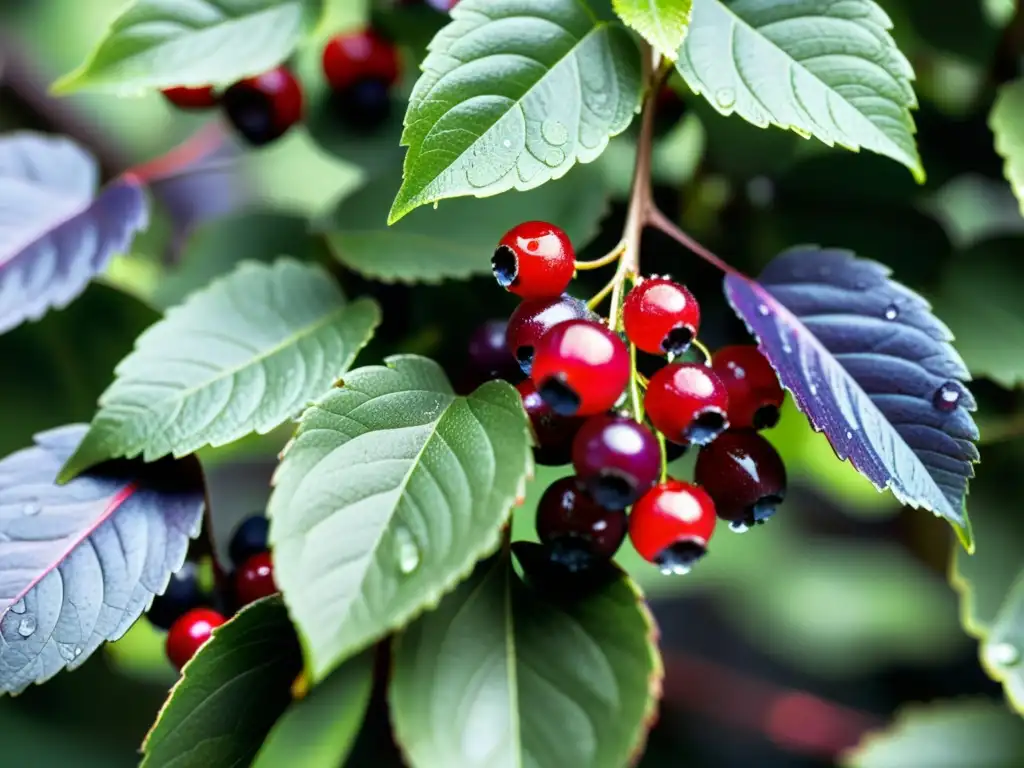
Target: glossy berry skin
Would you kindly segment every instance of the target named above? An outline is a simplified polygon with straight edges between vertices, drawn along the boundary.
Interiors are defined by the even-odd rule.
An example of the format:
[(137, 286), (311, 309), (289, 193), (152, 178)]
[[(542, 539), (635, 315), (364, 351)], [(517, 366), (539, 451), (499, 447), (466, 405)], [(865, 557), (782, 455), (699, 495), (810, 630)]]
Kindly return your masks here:
[(199, 649), (211, 636), (213, 629), (225, 623), (226, 619), (223, 615), (209, 608), (197, 608), (180, 617), (171, 627), (168, 633), (165, 646), (167, 657), (176, 668), (180, 670), (195, 654)]
[(541, 465), (556, 466), (568, 464), (572, 459), (573, 440), (585, 420), (579, 417), (563, 416), (555, 413), (539, 394), (531, 380), (525, 379), (517, 385), (526, 412), (529, 418), (536, 443), (534, 454), (536, 462)]
[(161, 93), (170, 103), (179, 108), (188, 110), (197, 109), (207, 109), (216, 106), (219, 100), (212, 86), (187, 87), (181, 86), (164, 89)]
[(557, 480), (547, 488), (538, 504), (536, 522), (538, 537), (549, 550), (553, 560), (573, 570), (581, 570), (600, 560), (607, 560), (614, 556), (626, 535), (627, 519), (623, 510), (608, 510), (597, 504), (579, 486), (573, 476)]
[(502, 379), (514, 382), (521, 379), (521, 369), (509, 349), (506, 342), (507, 322), (503, 320), (490, 320), (480, 325), (470, 338), (467, 348), (467, 365), (472, 379), (480, 383), (495, 379)]
[(575, 253), (569, 238), (563, 230), (547, 222), (531, 221), (516, 226), (504, 235), (492, 257), (492, 271), (500, 286), (525, 299), (543, 299), (557, 297), (566, 289), (575, 272)]
[(629, 353), (621, 338), (603, 325), (591, 320), (569, 320), (555, 326), (537, 341), (531, 376), (541, 396), (556, 413), (567, 416), (590, 416), (607, 411), (617, 402), (628, 384), (630, 373)]
[(587, 307), (585, 302), (562, 293), (559, 297), (521, 302), (509, 319), (506, 334), (507, 347), (516, 359), (524, 373), (530, 375), (536, 345), (540, 338), (549, 330), (561, 322), (573, 319), (597, 319), (597, 315)]
[(698, 559), (704, 555), (717, 521), (714, 502), (702, 488), (671, 478), (647, 492), (633, 507), (629, 519), (629, 537), (636, 551), (646, 560), (658, 566), (666, 573), (686, 573)]
[(254, 146), (263, 146), (283, 136), (288, 130), (303, 118), (303, 92), (300, 84), (289, 68), (282, 66), (252, 78), (245, 79), (229, 87), (222, 96), (221, 101), (227, 118), (243, 138)]
[(779, 418), (779, 411), (784, 399), (784, 392), (771, 365), (754, 345), (735, 345), (721, 348), (712, 356), (712, 367), (723, 382), (729, 394), (729, 422), (732, 427), (762, 429), (775, 426)]
[(654, 427), (673, 442), (707, 445), (727, 428), (728, 394), (723, 383), (711, 369), (695, 363), (668, 364), (651, 378), (644, 400), (646, 413)]
[(365, 78), (344, 89), (333, 92), (330, 97), (331, 110), (343, 124), (358, 132), (366, 132), (379, 128), (392, 113), (392, 103), (390, 87), (385, 81), (375, 78)]
[(264, 516), (257, 514), (244, 519), (236, 528), (229, 543), (229, 554), (233, 565), (239, 567), (253, 556), (268, 550), (269, 526), (269, 520)]
[(627, 296), (623, 306), (623, 321), (628, 338), (640, 349), (651, 354), (679, 355), (686, 351), (698, 332), (700, 321), (700, 310), (698, 302), (687, 288), (666, 278), (650, 278), (635, 286)]
[(729, 430), (699, 452), (695, 468), (695, 481), (704, 488), (714, 501), (719, 518), (748, 527), (764, 522), (772, 516), (785, 497), (787, 481), (784, 463), (774, 447), (759, 434), (751, 430)]
[(370, 80), (379, 82), (388, 90), (399, 80), (401, 66), (397, 47), (371, 30), (366, 29), (335, 36), (324, 47), (322, 58), (323, 72), (330, 88), (335, 91), (343, 91), (362, 81)]
[(576, 435), (572, 450), (572, 458), (578, 481), (598, 504), (608, 509), (624, 509), (635, 501), (658, 481), (661, 469), (660, 447), (656, 438), (649, 429), (628, 417), (600, 415), (589, 418)]
[(159, 629), (168, 630), (183, 615), (193, 609), (208, 603), (208, 598), (199, 584), (196, 565), (187, 561), (179, 570), (171, 575), (166, 589), (163, 594), (155, 597), (151, 606), (146, 615), (151, 624)]
[(251, 557), (238, 569), (235, 575), (235, 597), (240, 607), (277, 593), (278, 589), (274, 580), (273, 566), (270, 552), (262, 552)]

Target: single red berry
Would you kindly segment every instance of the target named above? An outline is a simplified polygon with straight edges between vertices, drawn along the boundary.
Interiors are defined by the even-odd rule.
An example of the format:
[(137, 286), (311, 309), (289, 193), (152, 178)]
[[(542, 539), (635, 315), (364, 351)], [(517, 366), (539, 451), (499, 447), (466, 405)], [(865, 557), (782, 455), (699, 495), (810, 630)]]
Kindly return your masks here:
[(393, 44), (372, 30), (366, 29), (335, 36), (324, 47), (322, 58), (323, 71), (331, 90), (340, 91), (347, 89), (361, 81), (368, 80), (379, 81), (389, 88), (398, 81), (401, 67), (398, 50)]
[(240, 134), (253, 146), (262, 146), (284, 135), (290, 128), (301, 120), (303, 115), (303, 92), (300, 84), (289, 68), (282, 66), (260, 75), (240, 81), (227, 89), (221, 99), (227, 118)]
[(600, 560), (607, 560), (614, 556), (625, 537), (627, 529), (627, 517), (623, 510), (609, 510), (600, 506), (581, 489), (573, 476), (557, 480), (547, 488), (538, 504), (536, 522), (538, 537), (549, 550), (552, 560), (572, 570), (581, 570)]
[(711, 369), (695, 363), (667, 364), (651, 378), (644, 400), (645, 409), (653, 426), (673, 442), (707, 445), (727, 428), (728, 394), (722, 382)]
[(536, 343), (549, 330), (559, 323), (573, 319), (597, 319), (597, 315), (589, 309), (586, 303), (563, 293), (560, 297), (522, 301), (509, 318), (506, 335), (507, 346), (525, 373), (530, 375)]
[(608, 415), (599, 415), (589, 418), (576, 435), (572, 451), (573, 464), (579, 481), (598, 504), (609, 509), (624, 509), (635, 501), (658, 481), (661, 469), (660, 445), (651, 431), (631, 418)]
[(585, 420), (581, 417), (563, 416), (555, 413), (539, 394), (531, 380), (527, 379), (516, 385), (530, 420), (536, 443), (534, 454), (537, 463), (549, 466), (567, 465), (572, 459), (572, 450), (573, 440)]
[(247, 605), (260, 599), (277, 593), (278, 589), (274, 580), (273, 566), (270, 552), (264, 552), (251, 556), (238, 570), (235, 577), (235, 593), (239, 606)]
[(531, 374), (538, 391), (555, 412), (567, 416), (585, 416), (598, 414), (611, 408), (623, 393), (629, 381), (630, 371), (629, 352), (620, 337), (601, 324), (590, 320), (568, 320), (553, 327), (537, 342)]
[(636, 551), (646, 560), (660, 567), (664, 573), (685, 574), (706, 552), (708, 541), (714, 532), (716, 521), (715, 505), (711, 497), (702, 488), (671, 478), (647, 492), (633, 507), (629, 519), (629, 536)]
[(623, 307), (623, 322), (628, 337), (640, 350), (653, 354), (679, 355), (686, 351), (697, 334), (700, 322), (700, 310), (698, 302), (687, 288), (666, 278), (650, 278), (635, 286), (626, 297)]
[(192, 87), (180, 86), (161, 90), (164, 97), (172, 104), (182, 109), (205, 109), (217, 106), (218, 98), (212, 86), (206, 86)]
[(195, 654), (204, 643), (211, 637), (213, 629), (225, 623), (226, 618), (216, 611), (208, 608), (196, 608), (184, 614), (172, 625), (166, 638), (166, 655), (173, 665), (180, 670)]
[(743, 531), (756, 524), (762, 523), (772, 516), (785, 497), (787, 480), (784, 463), (774, 447), (760, 435), (750, 430), (729, 430), (699, 452), (695, 468), (695, 482), (705, 489), (714, 501), (719, 517), (732, 523), (734, 530)]
[(731, 427), (761, 429), (773, 427), (778, 423), (779, 411), (784, 399), (784, 391), (772, 366), (756, 347), (751, 345), (736, 345), (720, 348), (712, 357), (712, 367), (724, 384), (729, 394), (728, 416)]
[(503, 320), (489, 320), (478, 327), (470, 338), (467, 349), (467, 369), (468, 379), (476, 386), (490, 380), (499, 379), (515, 382), (521, 379), (522, 373), (517, 361), (509, 350), (506, 339), (507, 331), (507, 322)]
[(516, 226), (503, 236), (492, 258), (492, 270), (499, 284), (513, 293), (527, 299), (539, 299), (555, 297), (562, 293), (571, 281), (575, 271), (575, 253), (569, 238), (563, 230), (547, 222), (531, 221)]

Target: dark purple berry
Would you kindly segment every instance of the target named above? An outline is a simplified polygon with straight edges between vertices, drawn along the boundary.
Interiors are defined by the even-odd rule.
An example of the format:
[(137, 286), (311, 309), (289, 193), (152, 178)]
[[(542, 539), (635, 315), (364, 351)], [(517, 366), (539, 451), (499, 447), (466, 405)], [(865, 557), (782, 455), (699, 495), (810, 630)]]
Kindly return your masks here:
[(253, 556), (268, 550), (269, 520), (264, 516), (257, 514), (244, 519), (236, 528), (229, 543), (229, 555), (235, 567), (240, 567)]
[(786, 473), (783, 461), (771, 443), (752, 430), (728, 430), (712, 443), (700, 450), (695, 467), (695, 480), (713, 498), (719, 518), (747, 527), (763, 522), (773, 515), (786, 494)]
[(573, 464), (579, 481), (599, 505), (609, 509), (624, 509), (635, 501), (658, 481), (661, 470), (660, 448), (656, 437), (644, 426), (629, 418), (617, 416), (602, 415), (589, 418), (576, 435), (572, 451)]
[(193, 609), (209, 604), (209, 598), (199, 584), (196, 564), (187, 561), (179, 570), (171, 575), (166, 589), (163, 594), (155, 597), (146, 617), (152, 625), (158, 628), (168, 630), (181, 617)]
[(523, 377), (518, 364), (508, 348), (506, 339), (507, 322), (502, 320), (489, 320), (478, 327), (469, 340), (467, 351), (467, 365), (471, 377), (479, 383), (499, 378), (516, 383)]
[(628, 526), (626, 513), (621, 510), (609, 510), (600, 506), (581, 489), (573, 476), (555, 481), (546, 491), (538, 504), (536, 522), (537, 532), (541, 541), (550, 551), (552, 560), (574, 571), (585, 569), (597, 561), (605, 561), (614, 556), (625, 537)]
[(554, 466), (568, 464), (572, 459), (572, 448), (573, 440), (585, 420), (581, 417), (563, 416), (558, 414), (543, 400), (531, 380), (527, 379), (516, 385), (530, 420), (536, 443), (534, 454), (536, 462), (543, 465)]

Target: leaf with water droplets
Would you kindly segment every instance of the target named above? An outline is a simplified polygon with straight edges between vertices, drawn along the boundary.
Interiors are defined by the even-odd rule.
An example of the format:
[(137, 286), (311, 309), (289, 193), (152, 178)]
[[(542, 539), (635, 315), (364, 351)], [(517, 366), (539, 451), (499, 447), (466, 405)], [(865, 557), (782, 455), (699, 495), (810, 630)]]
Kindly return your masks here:
[(970, 378), (966, 367), (950, 343), (952, 335), (921, 297), (888, 277), (888, 268), (845, 251), (807, 246), (785, 251), (769, 264), (756, 282), (733, 273), (725, 278), (725, 292), (735, 311), (746, 323), (798, 406), (817, 431), (823, 432), (840, 458), (849, 461), (880, 490), (889, 488), (902, 503), (930, 510), (951, 522), (968, 549), (973, 549), (966, 507), (967, 486), (979, 456), (975, 443), (979, 433), (970, 412), (976, 408), (974, 398), (962, 383)]
[(86, 425), (72, 425), (37, 434), (34, 446), (0, 459), (0, 693), (18, 693), (33, 683), (44, 682), (64, 668), (77, 669), (103, 642), (120, 638), (150, 604), (154, 595), (163, 593), (170, 575), (183, 565), (191, 536), (197, 535), (205, 502), (202, 483), (195, 460), (144, 465), (126, 462), (106, 465), (63, 486), (55, 483), (57, 471), (86, 433)]
[(592, 162), (604, 151), (610, 137), (625, 131), (636, 112), (641, 96), (640, 54), (632, 38), (603, 0), (461, 0), (451, 12), (452, 20), (434, 37), (409, 103), (402, 140), (407, 149), (402, 184), (388, 218), (392, 224), (417, 207), (447, 198), (471, 195), (485, 197), (511, 190), (529, 190), (566, 174), (575, 164)]
[(418, 356), (389, 357), (386, 367), (370, 366), (349, 372), (341, 384), (307, 409), (275, 475), (269, 509), (276, 578), (305, 644), (308, 666), (315, 680), (321, 680), (348, 657), (401, 626), (432, 605), (466, 575), (476, 561), (498, 547), (501, 529), (532, 468), (531, 436), (519, 395), (507, 382), (489, 382), (467, 397), (457, 397), (438, 364)]

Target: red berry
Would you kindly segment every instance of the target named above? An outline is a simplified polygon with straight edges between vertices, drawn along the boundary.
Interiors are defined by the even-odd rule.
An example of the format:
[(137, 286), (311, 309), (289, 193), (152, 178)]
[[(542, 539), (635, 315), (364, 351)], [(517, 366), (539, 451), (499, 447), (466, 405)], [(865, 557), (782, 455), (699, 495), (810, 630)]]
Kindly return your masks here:
[(536, 344), (547, 331), (563, 321), (574, 319), (597, 319), (597, 315), (587, 307), (586, 303), (570, 296), (564, 294), (558, 297), (546, 299), (522, 301), (510, 317), (506, 334), (507, 345), (525, 373), (530, 374)]
[(722, 382), (710, 368), (694, 363), (668, 364), (653, 375), (650, 381), (644, 400), (645, 409), (653, 426), (673, 442), (707, 445), (727, 428), (728, 394)]
[(225, 623), (225, 617), (216, 611), (206, 608), (197, 608), (186, 613), (172, 625), (166, 638), (166, 655), (173, 665), (180, 670), (211, 636), (213, 629)]
[(679, 355), (686, 351), (697, 334), (700, 322), (700, 305), (686, 287), (665, 278), (652, 278), (644, 281), (631, 290), (623, 305), (623, 321), (628, 338), (640, 349), (651, 354)]
[(277, 593), (278, 589), (275, 583), (271, 555), (268, 551), (253, 556), (240, 567), (235, 578), (235, 588), (236, 598), (240, 607)]
[(762, 429), (775, 426), (779, 418), (779, 411), (784, 399), (784, 391), (772, 366), (756, 347), (751, 345), (737, 345), (720, 348), (712, 357), (712, 367), (721, 379), (729, 393), (729, 422), (732, 427)]
[(716, 521), (715, 505), (712, 499), (702, 488), (671, 478), (647, 492), (633, 507), (629, 519), (629, 536), (636, 551), (646, 560), (660, 567), (664, 573), (685, 573), (705, 554), (708, 541), (714, 532)]
[(284, 135), (290, 128), (301, 120), (303, 113), (303, 94), (301, 86), (289, 68), (282, 66), (263, 74), (243, 80), (229, 87), (224, 93), (221, 100), (228, 119), (240, 134), (253, 146), (262, 146)]
[(620, 337), (601, 324), (590, 320), (569, 320), (556, 325), (537, 342), (531, 375), (542, 397), (556, 413), (568, 416), (582, 416), (598, 414), (611, 408), (622, 394), (628, 384), (630, 373), (629, 353)]
[(218, 98), (212, 86), (187, 87), (182, 86), (163, 89), (162, 94), (172, 104), (183, 109), (204, 109), (216, 106), (218, 102)]
[(534, 453), (535, 459), (539, 464), (553, 466), (568, 464), (571, 460), (573, 440), (585, 419), (579, 417), (563, 416), (555, 413), (539, 394), (531, 380), (525, 379), (517, 385), (525, 410), (529, 417), (536, 442)]
[(600, 415), (589, 418), (580, 429), (573, 443), (572, 457), (578, 480), (598, 504), (609, 509), (625, 509), (657, 482), (661, 469), (660, 445), (651, 431), (633, 419), (619, 416)]
[(371, 30), (361, 30), (333, 37), (325, 46), (322, 57), (323, 72), (332, 90), (341, 91), (349, 88), (361, 80), (378, 80), (390, 88), (398, 81), (400, 73), (400, 62), (397, 47)]
[(575, 269), (575, 254), (567, 234), (559, 228), (546, 222), (530, 221), (516, 226), (503, 236), (492, 258), (492, 270), (499, 284), (515, 294), (527, 299), (538, 299), (555, 297), (562, 293), (572, 279)]
[(537, 532), (541, 542), (548, 547), (552, 560), (573, 570), (580, 570), (599, 560), (607, 560), (614, 556), (625, 537), (627, 528), (626, 514), (621, 510), (608, 510), (595, 503), (577, 484), (575, 478), (567, 477), (556, 481), (547, 488), (538, 504), (536, 522)]
[(786, 473), (783, 461), (773, 446), (756, 432), (747, 430), (729, 430), (699, 452), (695, 468), (695, 481), (704, 488), (714, 501), (719, 517), (732, 523), (734, 530), (742, 531), (771, 517), (786, 495)]

